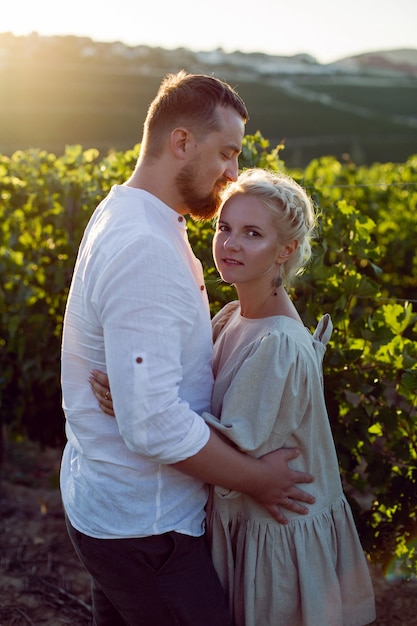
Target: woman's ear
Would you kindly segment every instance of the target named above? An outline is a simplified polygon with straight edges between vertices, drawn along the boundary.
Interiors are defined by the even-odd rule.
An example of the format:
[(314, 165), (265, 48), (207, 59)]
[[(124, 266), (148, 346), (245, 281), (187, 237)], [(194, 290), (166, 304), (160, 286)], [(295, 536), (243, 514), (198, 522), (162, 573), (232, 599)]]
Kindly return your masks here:
[(295, 240), (291, 242), (289, 242), (282, 247), (279, 253), (276, 261), (277, 265), (288, 260), (292, 255), (298, 247), (298, 242), (299, 241)]

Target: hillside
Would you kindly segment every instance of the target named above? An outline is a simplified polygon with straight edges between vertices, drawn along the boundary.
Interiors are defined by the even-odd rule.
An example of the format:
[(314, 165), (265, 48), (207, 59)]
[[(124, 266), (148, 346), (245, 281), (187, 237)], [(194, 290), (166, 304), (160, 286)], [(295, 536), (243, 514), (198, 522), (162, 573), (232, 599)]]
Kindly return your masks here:
[(399, 49), (395, 50), (376, 51), (371, 53), (362, 54), (340, 60), (332, 65), (342, 71), (353, 71), (365, 73), (382, 74), (392, 76), (402, 75), (417, 78), (417, 50), (411, 49)]
[(341, 158), (348, 154), (356, 163), (371, 163), (375, 161), (403, 161), (417, 150), (417, 50), (379, 52), (341, 60), (331, 65), (321, 65), (307, 54), (290, 57), (273, 57), (263, 54), (224, 53), (220, 50), (205, 54), (182, 49), (171, 51), (143, 46), (132, 48), (119, 43), (98, 43), (85, 38), (69, 37), (40, 37), (34, 34), (24, 38), (5, 33), (0, 36), (0, 152), (8, 155), (19, 149), (37, 147), (61, 154), (66, 144), (80, 143), (85, 147), (95, 147), (105, 152), (111, 149), (126, 150), (141, 140), (141, 128), (147, 108), (164, 74), (182, 68), (192, 72), (209, 72), (232, 83), (246, 101), (251, 117), (247, 126), (248, 134), (260, 130), (273, 146), (284, 140), (286, 146), (282, 156), (290, 167), (303, 167), (313, 158), (330, 154)]

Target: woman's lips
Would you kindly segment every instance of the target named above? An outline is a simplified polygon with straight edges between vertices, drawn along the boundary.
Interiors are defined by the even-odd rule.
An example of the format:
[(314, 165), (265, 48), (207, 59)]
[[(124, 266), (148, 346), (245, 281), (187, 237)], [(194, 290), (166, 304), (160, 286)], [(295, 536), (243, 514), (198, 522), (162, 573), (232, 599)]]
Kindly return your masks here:
[(228, 258), (223, 258), (222, 261), (223, 263), (233, 265), (243, 265), (243, 263), (235, 259), (226, 257)]

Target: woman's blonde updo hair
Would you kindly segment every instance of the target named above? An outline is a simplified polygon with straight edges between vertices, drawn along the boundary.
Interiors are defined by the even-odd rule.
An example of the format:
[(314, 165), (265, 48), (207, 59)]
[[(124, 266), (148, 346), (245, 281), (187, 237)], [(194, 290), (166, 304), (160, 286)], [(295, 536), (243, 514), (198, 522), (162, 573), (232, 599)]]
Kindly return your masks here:
[(241, 195), (248, 195), (256, 197), (269, 210), (277, 230), (280, 244), (284, 245), (288, 242), (296, 240), (298, 245), (295, 251), (281, 267), (281, 276), (284, 283), (288, 285), (295, 276), (301, 273), (311, 256), (311, 242), (315, 235), (316, 217), (313, 202), (302, 187), (294, 180), (286, 174), (257, 168), (244, 170), (239, 176), (236, 182), (227, 187), (222, 196), (222, 207), (232, 196)]

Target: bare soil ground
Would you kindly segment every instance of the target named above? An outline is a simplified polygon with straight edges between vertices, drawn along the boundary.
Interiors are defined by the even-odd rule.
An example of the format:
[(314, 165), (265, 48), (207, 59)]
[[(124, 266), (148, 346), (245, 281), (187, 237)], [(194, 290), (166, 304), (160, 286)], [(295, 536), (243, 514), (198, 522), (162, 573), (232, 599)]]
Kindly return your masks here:
[[(73, 626), (89, 626), (92, 622), (90, 603), (89, 577), (79, 562), (67, 538), (58, 484), (60, 451), (55, 449), (40, 452), (36, 447), (26, 445), (8, 447), (0, 476), (0, 626), (57, 626), (67, 624)], [(377, 601), (377, 618), (373, 626), (417, 626), (417, 582), (386, 581), (377, 565), (372, 565), (371, 569)]]

